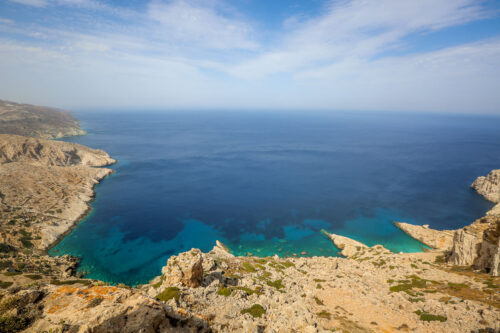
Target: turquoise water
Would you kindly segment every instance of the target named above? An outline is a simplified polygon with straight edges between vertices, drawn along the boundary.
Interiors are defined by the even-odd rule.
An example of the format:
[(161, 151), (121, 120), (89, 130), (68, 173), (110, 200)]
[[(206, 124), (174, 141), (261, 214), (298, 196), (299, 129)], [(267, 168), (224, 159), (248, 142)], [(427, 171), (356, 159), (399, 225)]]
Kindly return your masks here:
[(393, 220), (428, 225), (438, 229), (462, 227), (485, 213), (492, 205), (469, 188), (470, 183), (478, 176), (500, 166), (500, 118), (462, 116), (355, 113), (265, 113), (189, 112), (83, 112), (78, 115), (89, 135), (64, 139), (104, 150), (119, 161), (113, 168), (116, 172), (96, 187), (97, 196), (91, 214), (69, 235), (50, 251), (51, 255), (71, 254), (82, 258), (80, 270), (90, 277), (114, 283), (142, 284), (159, 273), (169, 256), (194, 247), (209, 251), (217, 239), (226, 243), (235, 254), (265, 256), (277, 254), (281, 256), (335, 256), (339, 250), (319, 231), (323, 229), (356, 239), (370, 245), (381, 244), (396, 252), (422, 251), (422, 245), (393, 226)]

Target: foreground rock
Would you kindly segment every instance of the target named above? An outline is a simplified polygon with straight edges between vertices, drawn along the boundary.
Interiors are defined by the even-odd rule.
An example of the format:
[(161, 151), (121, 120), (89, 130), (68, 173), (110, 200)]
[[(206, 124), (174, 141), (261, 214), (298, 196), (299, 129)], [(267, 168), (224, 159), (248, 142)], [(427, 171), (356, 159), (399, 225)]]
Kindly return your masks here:
[(38, 138), (51, 139), (77, 135), (82, 135), (86, 133), (79, 126), (78, 122), (67, 112), (52, 108), (37, 106), (26, 104), (22, 104), (0, 100), (0, 134), (13, 134)]
[(179, 261), (178, 257), (169, 259), (160, 276), (141, 288), (142, 292), (161, 301), (188, 318), (203, 318), (217, 332), (388, 332), (403, 331), (428, 332), (469, 332), (487, 328), (500, 329), (498, 321), (500, 314), (499, 279), (449, 266), (442, 262), (439, 252), (404, 254), (394, 254), (380, 246), (370, 248), (362, 243), (349, 258), (332, 258), (318, 257), (306, 258), (248, 257), (220, 256), (220, 248), (204, 254), (195, 249), (179, 255), (185, 257), (202, 255), (203, 277), (201, 285), (197, 287), (188, 287), (181, 279), (169, 284), (164, 281), (172, 281), (167, 268), (178, 264), (181, 271), (190, 271), (194, 261), (183, 260)]

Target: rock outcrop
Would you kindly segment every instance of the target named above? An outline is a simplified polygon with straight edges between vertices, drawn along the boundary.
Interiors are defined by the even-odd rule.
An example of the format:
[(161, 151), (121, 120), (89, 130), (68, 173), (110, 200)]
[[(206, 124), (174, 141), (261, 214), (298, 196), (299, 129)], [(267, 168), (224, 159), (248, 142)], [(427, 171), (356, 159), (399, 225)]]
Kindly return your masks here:
[(499, 243), (500, 233), (500, 170), (493, 170), (485, 177), (478, 177), (471, 186), (488, 200), (498, 204), (493, 209), (489, 211), (485, 217), (477, 220), (469, 226), (463, 228), (456, 231), (453, 241), (453, 246), (449, 258), (449, 262), (455, 265), (468, 266), (472, 266), (476, 269), (489, 271), (494, 276), (499, 276), (500, 272), (499, 265), (500, 259), (499, 255), (500, 251)]
[(457, 230), (442, 230), (442, 231), (431, 229), (427, 226), (422, 226), (412, 225), (407, 223), (395, 222), (396, 226), (412, 237), (418, 240), (432, 248), (448, 252), (448, 262), (453, 265), (462, 266), (470, 266), (477, 270), (483, 270), (489, 272), (494, 276), (498, 276), (500, 273), (499, 265), (500, 259), (499, 255), (500, 251), (499, 245), (500, 231), (500, 170), (493, 170), (487, 177), (478, 177), (471, 186), (473, 188), (487, 199), (497, 204), (484, 217), (477, 220), (470, 225)]
[(493, 170), (486, 176), (481, 176), (476, 179), (471, 186), (474, 189), (481, 195), (491, 202), (498, 203), (500, 202), (500, 169)]
[(0, 134), (0, 164), (16, 162), (23, 163), (28, 163), (32, 165), (55, 166), (76, 166), (99, 167), (107, 166), (115, 163), (116, 161), (103, 151), (89, 148), (78, 144), (59, 141), (55, 141), (31, 138), (15, 135)]
[(353, 239), (343, 236), (331, 233), (329, 233), (325, 230), (321, 230), (322, 233), (329, 237), (337, 248), (341, 250), (340, 254), (341, 254), (345, 257), (351, 257), (355, 254), (362, 248), (367, 248), (366, 245)]
[(413, 238), (430, 247), (436, 249), (447, 251), (451, 250), (453, 243), (453, 238), (456, 230), (442, 230), (442, 231), (429, 228), (429, 225), (420, 226), (402, 222), (394, 222), (394, 225)]
[[(195, 252), (203, 257), (203, 262), (215, 262), (212, 267), (204, 271), (201, 286), (189, 287), (179, 282), (170, 286), (163, 281), (169, 280), (169, 270), (164, 268), (161, 276), (154, 279), (150, 284), (142, 286), (141, 290), (152, 298), (156, 297), (177, 312), (184, 314), (186, 318), (203, 318), (209, 322), (211, 328), (218, 332), (387, 332), (405, 331), (426, 332), (468, 332), (485, 328), (500, 329), (497, 319), (500, 314), (500, 295), (489, 293), (497, 288), (498, 279), (493, 279), (485, 274), (464, 274), (449, 270), (445, 264), (436, 263), (441, 252), (398, 254), (392, 253), (379, 245), (371, 247), (345, 237), (334, 237), (339, 244), (352, 245), (350, 258), (320, 257), (305, 258), (251, 257), (218, 256), (213, 250), (207, 253)], [(179, 255), (188, 258), (195, 249)]]
[(203, 258), (199, 249), (192, 249), (191, 251), (180, 254), (176, 256), (172, 256), (167, 260), (167, 265), (162, 268), (162, 274), (165, 278), (163, 280), (164, 284), (168, 286), (179, 285), (190, 287), (200, 287), (203, 276)]
[(452, 265), (467, 266), (471, 266), (479, 270), (485, 270), (489, 272), (494, 276), (499, 276), (498, 261), (500, 230), (500, 216), (492, 215), (488, 215), (477, 220), (472, 224), (456, 231), (453, 241), (453, 246), (448, 260)]

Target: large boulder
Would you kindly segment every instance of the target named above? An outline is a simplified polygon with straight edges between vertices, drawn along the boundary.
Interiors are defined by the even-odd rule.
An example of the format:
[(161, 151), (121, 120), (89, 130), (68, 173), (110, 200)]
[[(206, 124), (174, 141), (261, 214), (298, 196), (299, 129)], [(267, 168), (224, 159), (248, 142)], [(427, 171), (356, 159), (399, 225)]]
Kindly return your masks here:
[(201, 285), (203, 276), (203, 259), (202, 252), (198, 249), (191, 249), (190, 251), (178, 254), (180, 255), (170, 257), (167, 262), (167, 265), (162, 268), (162, 274), (164, 277), (163, 284), (168, 286), (179, 285), (190, 287), (198, 287)]

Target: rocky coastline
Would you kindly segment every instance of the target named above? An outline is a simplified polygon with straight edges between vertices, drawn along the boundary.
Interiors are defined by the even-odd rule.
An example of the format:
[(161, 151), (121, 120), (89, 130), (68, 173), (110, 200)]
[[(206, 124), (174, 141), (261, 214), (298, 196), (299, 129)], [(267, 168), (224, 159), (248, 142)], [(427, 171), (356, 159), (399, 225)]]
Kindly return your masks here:
[[(133, 287), (123, 285), (110, 286), (103, 282), (75, 277), (77, 259), (69, 257), (48, 257), (45, 251), (67, 233), (88, 212), (95, 185), (113, 171), (104, 167), (116, 162), (104, 152), (79, 145), (11, 134), (0, 134), (0, 222), (1, 226), (0, 255), (0, 332), (311, 332), (496, 332), (500, 330), (500, 279), (498, 275), (499, 259), (500, 203), (484, 217), (462, 229), (440, 231), (404, 223), (395, 223), (399, 228), (431, 248), (423, 253), (393, 253), (380, 245), (371, 247), (346, 237), (323, 231), (341, 251), (343, 257), (283, 258), (236, 257), (219, 241), (209, 253), (194, 249), (169, 258), (160, 275), (147, 284)], [(488, 200), (500, 202), (499, 169), (479, 179), (472, 186)], [(32, 133), (41, 133), (41, 128)]]

